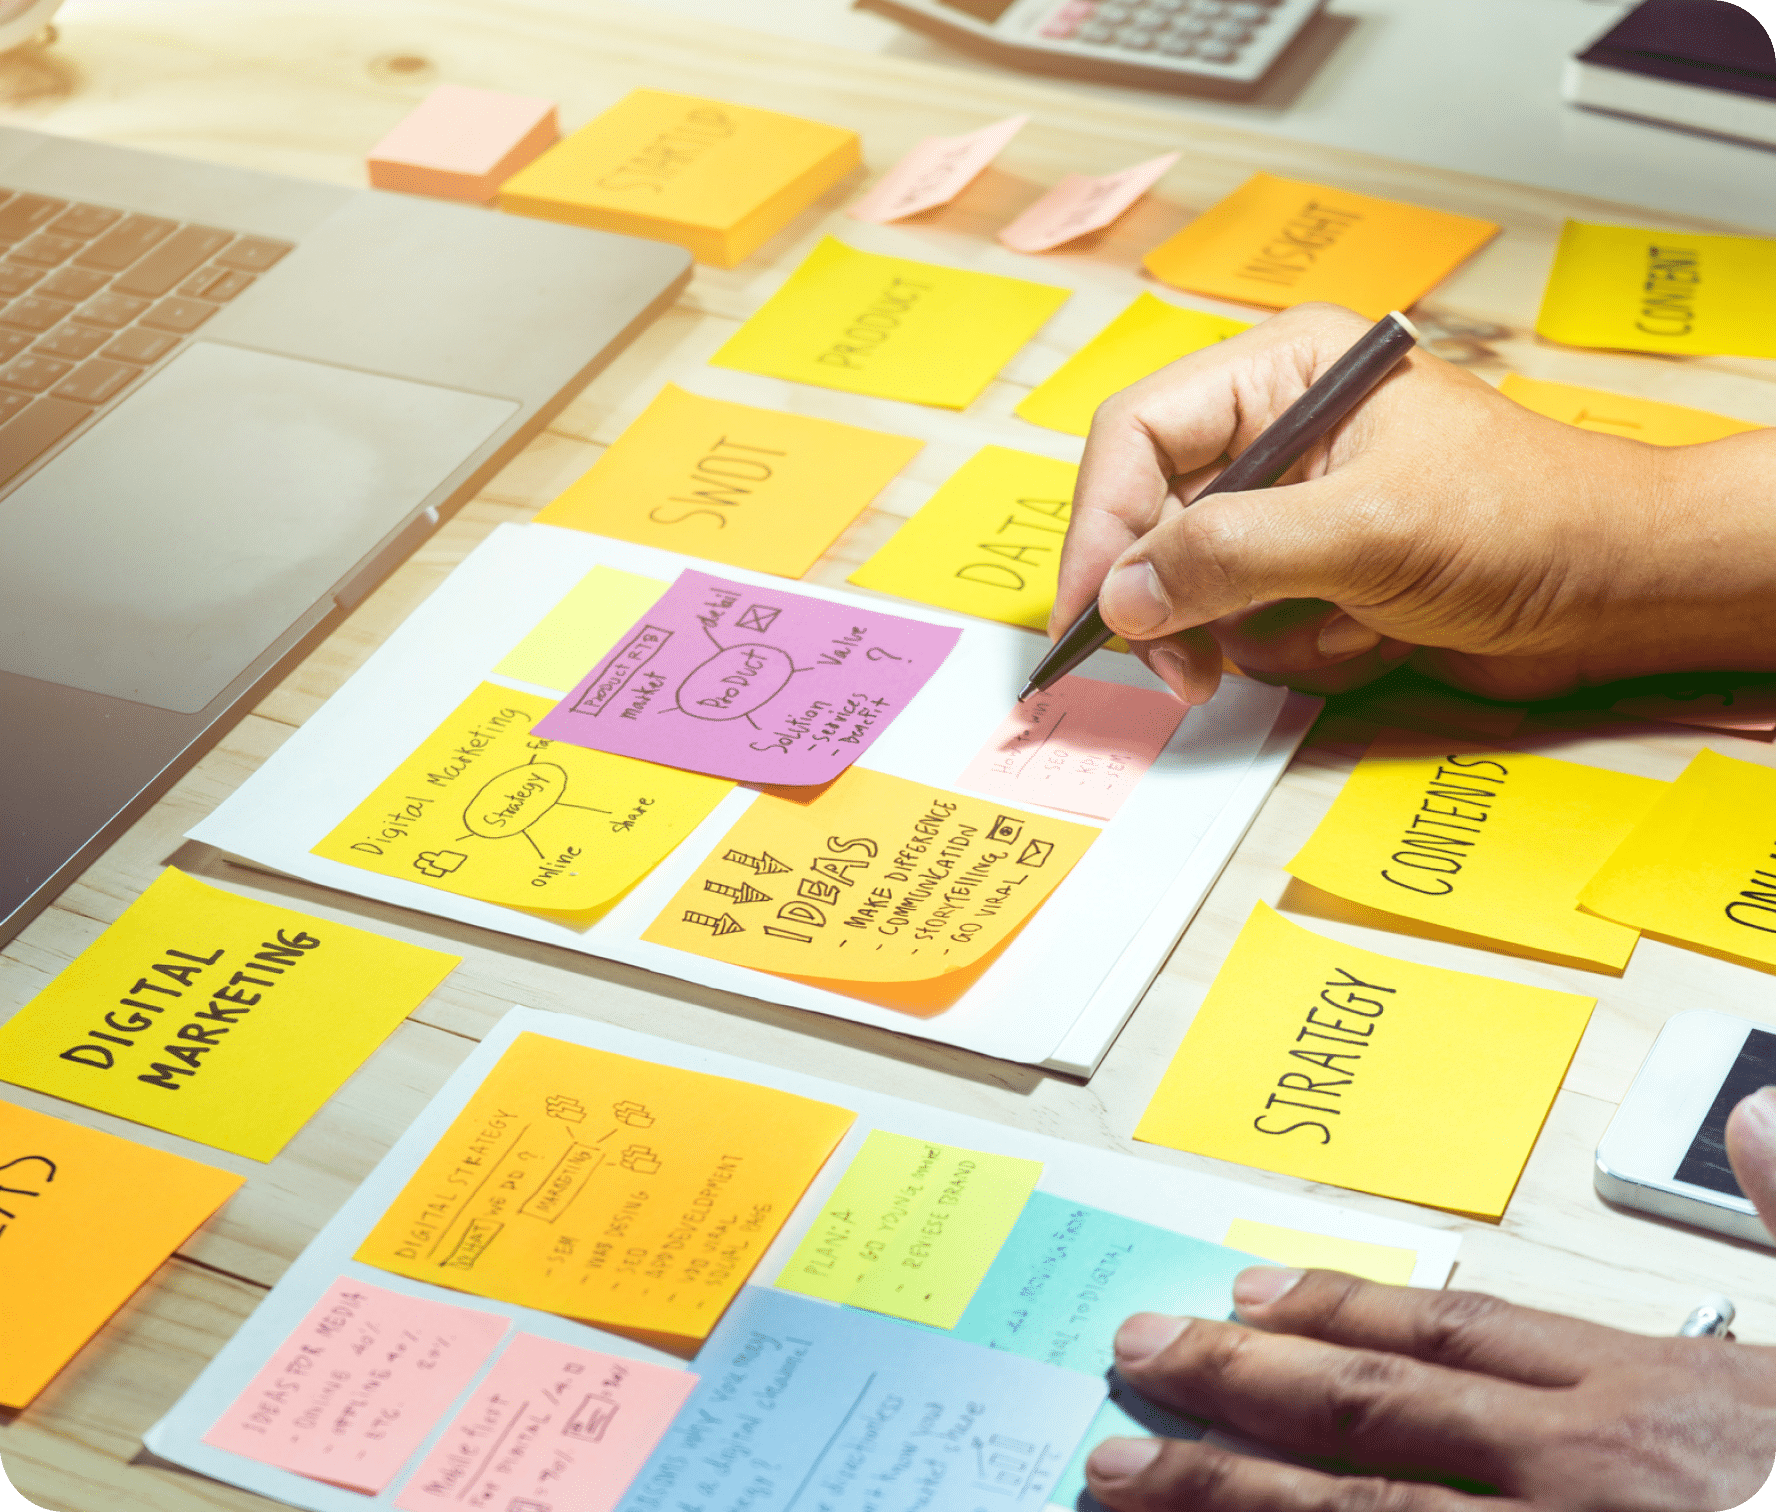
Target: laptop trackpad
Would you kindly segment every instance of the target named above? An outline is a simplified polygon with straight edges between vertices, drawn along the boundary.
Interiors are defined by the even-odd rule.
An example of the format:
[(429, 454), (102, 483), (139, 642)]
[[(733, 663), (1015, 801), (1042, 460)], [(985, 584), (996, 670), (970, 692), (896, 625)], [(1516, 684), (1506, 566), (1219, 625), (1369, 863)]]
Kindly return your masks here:
[(186, 350), (0, 503), (0, 667), (15, 673), (186, 713), (199, 712), (477, 450), (519, 407), (511, 401), (201, 341)]

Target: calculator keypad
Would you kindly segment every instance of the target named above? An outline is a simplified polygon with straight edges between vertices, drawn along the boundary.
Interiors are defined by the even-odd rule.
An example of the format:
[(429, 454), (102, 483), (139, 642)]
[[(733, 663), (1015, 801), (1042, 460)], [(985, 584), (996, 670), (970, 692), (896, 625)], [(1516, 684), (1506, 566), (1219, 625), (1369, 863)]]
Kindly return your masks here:
[(1192, 58), (1211, 64), (1232, 64), (1268, 23), (1283, 0), (1065, 0), (1040, 27), (1040, 36), (1056, 40), (1067, 40), (1112, 50), (1174, 58)]

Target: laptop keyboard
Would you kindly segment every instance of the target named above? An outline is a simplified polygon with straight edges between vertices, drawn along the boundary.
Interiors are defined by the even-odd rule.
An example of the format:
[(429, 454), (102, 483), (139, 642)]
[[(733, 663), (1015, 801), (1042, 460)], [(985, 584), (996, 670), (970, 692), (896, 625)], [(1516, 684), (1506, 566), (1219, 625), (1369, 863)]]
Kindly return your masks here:
[(149, 370), (174, 354), (213, 315), (292, 249), (292, 243), (80, 202), (0, 188), (0, 398), (0, 488), (125, 393)]

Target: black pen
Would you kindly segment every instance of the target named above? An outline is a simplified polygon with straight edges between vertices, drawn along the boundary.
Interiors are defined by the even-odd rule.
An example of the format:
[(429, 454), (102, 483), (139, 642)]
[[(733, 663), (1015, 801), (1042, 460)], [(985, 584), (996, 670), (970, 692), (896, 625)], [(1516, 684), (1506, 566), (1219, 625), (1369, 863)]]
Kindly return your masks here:
[[(1205, 488), (1198, 498), (1269, 487), (1367, 396), (1418, 341), (1418, 331), (1404, 315), (1392, 311), (1366, 333)], [(1019, 702), (1047, 689), (1112, 640), (1095, 601), (1050, 648), (1034, 670), (1019, 697)]]

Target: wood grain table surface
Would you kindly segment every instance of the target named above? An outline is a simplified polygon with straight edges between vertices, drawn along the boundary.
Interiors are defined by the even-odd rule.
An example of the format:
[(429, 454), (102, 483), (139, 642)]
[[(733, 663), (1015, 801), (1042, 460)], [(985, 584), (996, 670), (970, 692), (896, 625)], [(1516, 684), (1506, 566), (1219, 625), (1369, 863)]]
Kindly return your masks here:
[[(1463, 1232), (1455, 1283), (1643, 1332), (1670, 1333), (1703, 1292), (1737, 1299), (1742, 1337), (1776, 1342), (1776, 1263), (1765, 1251), (1606, 1208), (1591, 1190), (1591, 1152), (1656, 1032), (1673, 1011), (1702, 1006), (1776, 1021), (1766, 975), (1646, 940), (1620, 978), (1377, 929), (1290, 880), (1281, 867), (1313, 829), (1376, 726), (1358, 709), (1322, 719), (1097, 1074), (1087, 1083), (729, 994), (232, 867), (182, 835), (246, 778), (498, 522), (526, 520), (590, 465), (663, 383), (924, 436), (927, 447), (810, 575), (837, 585), (979, 445), (994, 442), (1075, 458), (1079, 443), (1014, 419), (1013, 405), (1144, 286), (1139, 256), (1258, 169), (1490, 218), (1504, 234), (1416, 308), (1433, 348), (1495, 381), (1509, 371), (1638, 394), (1776, 424), (1776, 363), (1734, 359), (1673, 360), (1575, 351), (1539, 343), (1531, 328), (1561, 222), (1568, 217), (1683, 226), (1702, 223), (1233, 130), (1183, 123), (1130, 95), (1119, 105), (1080, 102), (1049, 86), (774, 39), (584, 0), (69, 0), (54, 47), (0, 58), (0, 122), (351, 185), (362, 184), (364, 151), (440, 80), (557, 98), (572, 129), (636, 86), (662, 87), (793, 112), (859, 130), (872, 174), (925, 135), (958, 133), (1020, 111), (1033, 121), (954, 206), (905, 226), (863, 227), (838, 213), (867, 177), (854, 176), (734, 271), (699, 269), (684, 297), (441, 528), (0, 957), (0, 1018), (29, 1000), (172, 860), (215, 884), (458, 953), (465, 962), (268, 1166), (7, 1086), (6, 1098), (248, 1175), (247, 1187), (177, 1253), (26, 1411), (0, 1415), (0, 1456), (19, 1491), (61, 1512), (181, 1512), (275, 1504), (146, 1459), (139, 1442), (494, 1021), (513, 1003), (577, 1014), (1027, 1128)], [(1130, 1132), (1241, 924), (1260, 898), (1345, 941), (1410, 959), (1593, 995), (1599, 1004), (1504, 1221), (1487, 1224), (1133, 1143)], [(710, 370), (705, 360), (828, 230), (858, 245), (1065, 283), (1078, 295), (969, 410), (957, 415)], [(1062, 254), (1020, 259), (996, 245), (991, 233), (1068, 172), (1105, 173), (1175, 148), (1184, 154), (1154, 194), (1109, 231)], [(1511, 744), (1668, 779), (1703, 745), (1775, 765), (1769, 745), (1588, 714), (1532, 714)]]

